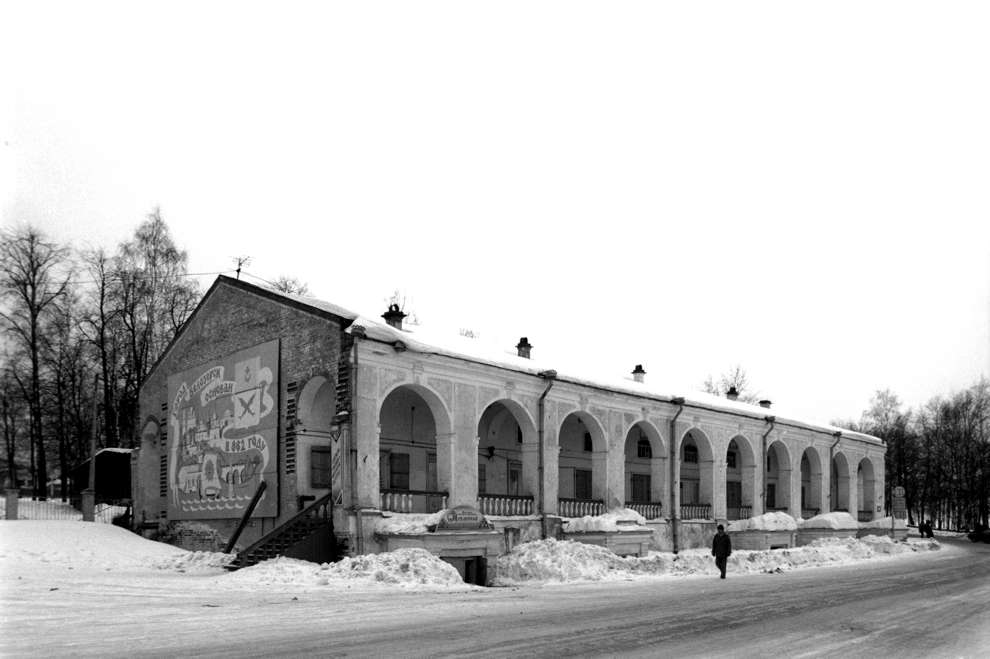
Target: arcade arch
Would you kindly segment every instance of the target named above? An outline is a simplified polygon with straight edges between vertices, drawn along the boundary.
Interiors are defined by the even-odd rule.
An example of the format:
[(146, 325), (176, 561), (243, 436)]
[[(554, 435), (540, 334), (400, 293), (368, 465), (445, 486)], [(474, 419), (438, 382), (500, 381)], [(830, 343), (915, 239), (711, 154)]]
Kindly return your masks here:
[(682, 436), (679, 449), (680, 467), (679, 473), (680, 515), (682, 519), (712, 519), (714, 463), (711, 442), (703, 432), (693, 427)]
[(652, 425), (642, 421), (634, 424), (627, 432), (624, 445), (624, 500), (626, 507), (634, 509), (648, 519), (660, 518), (663, 514), (661, 501), (666, 484), (665, 463), (666, 452), (660, 435)]
[(735, 520), (751, 517), (754, 500), (755, 466), (755, 458), (749, 442), (744, 436), (737, 436), (730, 441), (726, 451), (725, 461), (726, 465), (725, 476), (726, 515), (728, 520)]
[(558, 467), (558, 504), (563, 517), (578, 517), (591, 514), (601, 514), (605, 512), (605, 493), (607, 444), (602, 427), (589, 413), (581, 411), (568, 414), (561, 423), (558, 439), (560, 453)]
[(383, 511), (430, 513), (444, 508), (450, 477), (450, 459), (453, 449), (449, 417), (438, 396), (428, 389), (419, 385), (403, 384), (392, 390), (382, 401), (379, 414), (379, 481)]

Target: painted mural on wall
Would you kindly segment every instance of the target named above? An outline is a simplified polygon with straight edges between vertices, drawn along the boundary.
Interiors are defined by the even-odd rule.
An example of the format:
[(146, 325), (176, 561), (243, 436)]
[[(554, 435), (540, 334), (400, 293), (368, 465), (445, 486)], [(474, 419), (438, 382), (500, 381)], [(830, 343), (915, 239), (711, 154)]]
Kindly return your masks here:
[(169, 407), (168, 444), (169, 519), (195, 519), (241, 517), (262, 479), (268, 482), (268, 487), (252, 516), (276, 516), (276, 469), (278, 340), (247, 349), (171, 376), (168, 381)]

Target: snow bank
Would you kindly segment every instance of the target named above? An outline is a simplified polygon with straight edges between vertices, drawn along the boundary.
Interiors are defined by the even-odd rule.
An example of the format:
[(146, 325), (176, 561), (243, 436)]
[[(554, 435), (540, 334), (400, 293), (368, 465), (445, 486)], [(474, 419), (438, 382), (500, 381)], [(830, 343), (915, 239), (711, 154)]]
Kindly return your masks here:
[[(521, 544), (498, 560), (498, 585), (517, 585), (529, 583), (559, 583), (589, 581), (627, 580), (643, 576), (664, 577), (680, 577), (692, 575), (716, 575), (718, 571), (708, 549), (685, 550), (676, 555), (668, 553), (652, 552), (646, 557), (620, 557), (605, 548), (581, 543), (548, 539)], [(737, 573), (775, 573), (797, 568), (847, 564), (859, 561), (940, 549), (940, 545), (932, 540), (904, 543), (897, 543), (884, 536), (869, 536), (860, 540), (853, 538), (838, 539), (826, 538), (802, 547), (780, 550), (751, 551), (737, 550), (729, 558), (730, 571)]]
[(443, 511), (431, 514), (391, 514), (375, 521), (374, 533), (385, 534), (420, 534), (428, 532), (440, 522)]
[(860, 526), (858, 521), (847, 512), (831, 512), (816, 516), (798, 523), (799, 527), (805, 529), (857, 530)]
[(798, 525), (795, 519), (787, 514), (782, 512), (772, 512), (757, 516), (731, 522), (728, 527), (727, 531), (793, 531), (797, 530)]
[[(605, 514), (596, 516), (587, 516), (579, 518), (566, 518), (562, 520), (565, 532), (592, 532), (634, 530), (644, 530), (639, 527), (646, 527), (646, 519), (636, 511), (624, 508), (615, 510)], [(622, 524), (619, 522), (627, 522)]]
[(241, 584), (316, 587), (328, 587), (338, 589), (394, 587), (418, 590), (456, 589), (460, 590), (477, 588), (464, 583), (457, 569), (422, 548), (409, 548), (386, 553), (347, 557), (336, 563), (319, 564), (285, 557), (278, 557), (232, 573), (225, 578), (231, 582)]
[(0, 560), (43, 562), (72, 568), (85, 567), (100, 568), (110, 570), (155, 567), (158, 561), (167, 561), (188, 553), (186, 550), (162, 543), (151, 541), (117, 526), (76, 521), (50, 521), (19, 520), (15, 521), (0, 521)]

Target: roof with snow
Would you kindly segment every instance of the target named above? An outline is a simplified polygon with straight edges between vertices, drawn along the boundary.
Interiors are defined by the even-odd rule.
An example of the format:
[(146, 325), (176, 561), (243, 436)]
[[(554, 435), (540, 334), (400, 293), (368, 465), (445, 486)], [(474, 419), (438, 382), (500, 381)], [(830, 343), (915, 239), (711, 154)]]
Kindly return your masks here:
[(481, 339), (443, 332), (420, 325), (407, 325), (400, 330), (386, 323), (316, 298), (284, 293), (268, 287), (220, 276), (217, 283), (223, 280), (243, 288), (254, 289), (267, 297), (283, 298), (295, 306), (304, 307), (351, 322), (345, 331), (352, 333), (355, 327), (363, 327), (366, 338), (393, 345), (398, 343), (411, 352), (444, 356), (536, 376), (547, 371), (555, 371), (557, 380), (668, 403), (683, 397), (686, 406), (739, 415), (762, 420), (772, 415), (778, 425), (789, 425), (874, 443), (882, 443), (879, 438), (817, 421), (800, 418), (776, 407), (772, 409), (675, 386), (638, 382), (629, 377), (620, 377), (610, 373), (592, 373), (577, 358), (564, 364), (559, 360), (552, 363), (521, 357), (515, 351), (487, 344)]

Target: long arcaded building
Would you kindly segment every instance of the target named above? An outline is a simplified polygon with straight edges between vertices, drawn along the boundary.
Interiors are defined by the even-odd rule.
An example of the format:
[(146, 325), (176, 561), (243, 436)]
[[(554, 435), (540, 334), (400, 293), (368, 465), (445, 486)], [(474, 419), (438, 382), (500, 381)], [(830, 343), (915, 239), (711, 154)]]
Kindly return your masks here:
[[(468, 337), (432, 338), (419, 326), (403, 328), (403, 312), (393, 305), (379, 318), (366, 318), (324, 301), (284, 294), (221, 275), (142, 385), (140, 404), (144, 430), (134, 460), (135, 525), (165, 533), (188, 547), (209, 547), (235, 540), (238, 548), (277, 551), (324, 559), (332, 552), (366, 553), (421, 545), (476, 576), (488, 561), (517, 542), (564, 533), (566, 520), (625, 508), (636, 510), (648, 521), (640, 545), (666, 551), (707, 544), (716, 523), (778, 510), (799, 518), (842, 509), (864, 521), (879, 517), (883, 507), (885, 445), (875, 437), (790, 417), (772, 408), (703, 394), (652, 389), (640, 366), (615, 369), (630, 375), (603, 379), (531, 359), (528, 339), (495, 351)], [(422, 529), (396, 531), (395, 520), (427, 520)], [(332, 543), (306, 537), (332, 525)]]

